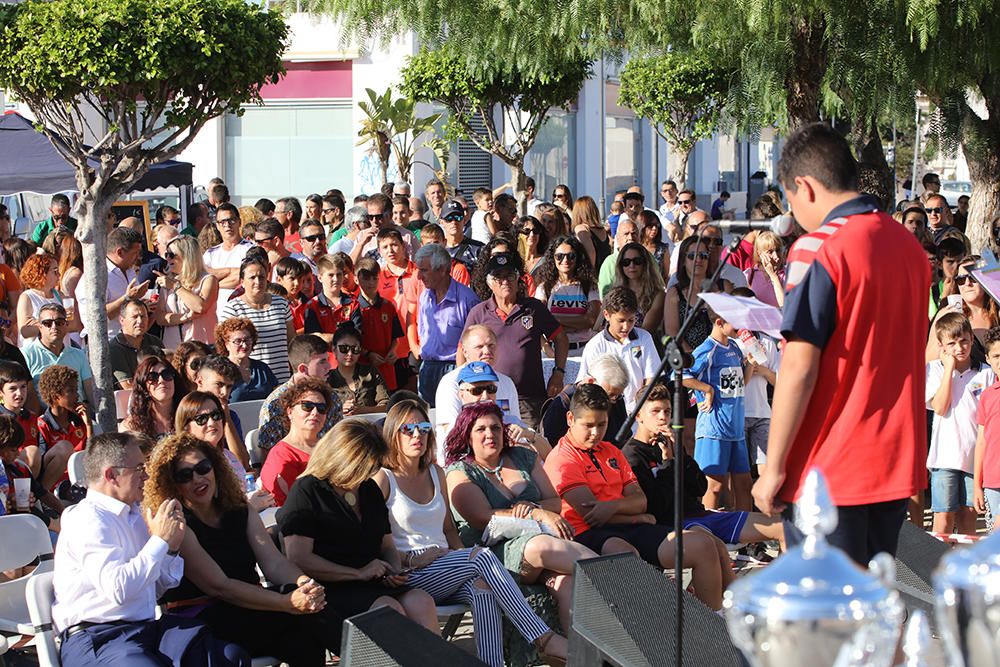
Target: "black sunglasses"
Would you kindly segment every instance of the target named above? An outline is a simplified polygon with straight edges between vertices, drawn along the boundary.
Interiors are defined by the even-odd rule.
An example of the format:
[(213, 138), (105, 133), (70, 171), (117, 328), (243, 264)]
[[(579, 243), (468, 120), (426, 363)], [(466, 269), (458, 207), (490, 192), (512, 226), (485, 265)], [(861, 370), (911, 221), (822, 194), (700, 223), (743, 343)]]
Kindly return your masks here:
[(624, 258), (621, 261), (621, 267), (626, 268), (633, 265), (638, 267), (644, 265), (644, 258), (641, 256), (634, 256), (636, 257)]
[(446, 222), (453, 223), (460, 222), (464, 220), (464, 215), (451, 215), (442, 219)]
[(210, 412), (197, 414), (191, 420), (199, 426), (205, 426), (209, 420), (216, 422), (223, 420), (223, 413), (219, 410), (214, 410)]
[(463, 388), (474, 396), (481, 396), (484, 394), (493, 394), (497, 393), (498, 389), (497, 385), (491, 384), (478, 386), (470, 385)]
[(375, 221), (380, 220), (384, 217), (384, 213), (380, 213), (376, 214), (367, 214), (367, 219), (370, 221)]
[(254, 242), (258, 244), (264, 243), (272, 240), (276, 238), (276, 236), (268, 236), (270, 237), (260, 238), (254, 238)]
[(520, 230), (520, 234), (524, 236), (528, 236), (533, 234), (537, 234), (537, 230), (533, 227), (525, 227)]
[(338, 344), (337, 348), (340, 353), (345, 354), (352, 353), (356, 355), (360, 353), (361, 349), (359, 345)]
[(173, 260), (175, 259), (179, 256), (173, 252), (168, 250), (164, 254), (164, 258), (167, 260)]
[(571, 252), (567, 253), (554, 253), (554, 258), (556, 262), (564, 261), (575, 261), (577, 257), (576, 252)]
[(955, 280), (956, 285), (961, 286), (970, 281), (974, 282), (973, 277), (969, 274), (965, 274), (961, 275), (956, 275)]
[(681, 205), (686, 205), (691, 204), (693, 200), (691, 199), (687, 199), (683, 200), (677, 199), (677, 203)]
[(316, 234), (308, 236), (302, 236), (300, 237), (302, 241), (311, 242), (309, 243), (315, 242), (319, 240), (325, 240), (325, 234)]
[(175, 469), (173, 476), (174, 482), (178, 484), (187, 484), (193, 480), (196, 472), (199, 475), (204, 476), (214, 469), (212, 463), (209, 459), (205, 458), (200, 461), (192, 467), (188, 467)]
[(301, 407), (305, 412), (309, 413), (315, 410), (320, 414), (326, 414), (328, 411), (328, 406), (324, 403), (319, 403), (311, 401), (301, 401), (295, 404)]
[(39, 323), (42, 326), (46, 328), (51, 328), (54, 326), (65, 326), (67, 323), (67, 319), (63, 318), (59, 318), (55, 319), (50, 319), (40, 320)]
[(929, 213), (933, 213), (939, 215), (943, 213), (943, 207), (930, 207), (925, 209), (926, 213), (931, 214)]
[(238, 218), (231, 218), (221, 219), (217, 218), (216, 223), (220, 225), (238, 225), (240, 221)]
[(147, 373), (146, 382), (152, 384), (158, 383), (161, 379), (165, 382), (172, 381), (175, 379), (176, 374), (174, 370), (170, 368), (167, 368), (161, 371), (151, 371)]
[(698, 259), (705, 260), (709, 259), (710, 255), (708, 252), (697, 252), (699, 253), (692, 252), (688, 252), (686, 255), (687, 259), (693, 260), (697, 257)]

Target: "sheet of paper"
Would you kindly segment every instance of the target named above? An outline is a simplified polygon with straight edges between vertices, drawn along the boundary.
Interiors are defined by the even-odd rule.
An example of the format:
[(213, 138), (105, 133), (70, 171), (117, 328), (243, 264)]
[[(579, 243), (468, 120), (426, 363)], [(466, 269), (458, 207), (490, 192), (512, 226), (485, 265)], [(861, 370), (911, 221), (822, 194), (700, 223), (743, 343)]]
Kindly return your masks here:
[(733, 296), (725, 293), (703, 292), (697, 295), (703, 300), (721, 317), (738, 329), (748, 329), (752, 331), (759, 331), (776, 338), (781, 338), (781, 332), (782, 313), (778, 308), (762, 302), (754, 298)]

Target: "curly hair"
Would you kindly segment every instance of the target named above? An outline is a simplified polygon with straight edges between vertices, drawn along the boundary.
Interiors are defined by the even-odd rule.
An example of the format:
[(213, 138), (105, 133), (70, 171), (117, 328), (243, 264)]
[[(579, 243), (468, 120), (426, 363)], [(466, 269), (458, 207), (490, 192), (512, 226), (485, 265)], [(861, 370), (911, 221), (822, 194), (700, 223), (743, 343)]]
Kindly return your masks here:
[[(157, 436), (154, 430), (153, 405), (154, 401), (149, 392), (148, 384), (149, 374), (155, 367), (160, 366), (174, 370), (173, 366), (164, 358), (158, 355), (151, 355), (144, 358), (138, 365), (135, 372), (133, 388), (127, 418), (132, 430), (153, 437)], [(173, 397), (171, 398), (173, 412), (182, 394), (178, 393), (175, 382)]]
[(234, 317), (223, 321), (217, 325), (214, 333), (216, 346), (216, 351), (223, 356), (228, 356), (228, 353), (226, 344), (228, 336), (236, 332), (245, 331), (249, 332), (251, 339), (251, 345), (250, 352), (255, 347), (258, 340), (258, 333), (252, 321), (246, 318)]
[(146, 469), (148, 476), (144, 486), (143, 506), (156, 512), (164, 501), (171, 499), (183, 500), (177, 484), (173, 478), (179, 459), (187, 453), (198, 452), (211, 461), (216, 483), (216, 492), (212, 502), (224, 513), (246, 505), (246, 499), (242, 483), (219, 449), (185, 432), (173, 434), (165, 438), (155, 446), (146, 464)]
[[(480, 250), (475, 264), (470, 274), (470, 287), (481, 300), (487, 300), (493, 296), (492, 290), (488, 286), (486, 282), (487, 275), (486, 267), (493, 254), (494, 249), (503, 246), (507, 247), (506, 253), (513, 260), (513, 266), (523, 278), (525, 274), (524, 263), (519, 251), (516, 240), (507, 232), (499, 232), (491, 238), (489, 242)], [(525, 294), (524, 282), (519, 280), (518, 299), (522, 298)]]
[(52, 255), (46, 254), (34, 254), (27, 258), (20, 272), (20, 279), (24, 287), (34, 289), (41, 290), (45, 288), (46, 280), (52, 264), (56, 261)]
[(205, 342), (194, 340), (181, 342), (177, 347), (171, 359), (171, 363), (178, 375), (175, 384), (179, 392), (183, 395), (195, 390), (193, 384), (188, 380), (187, 373), (187, 366), (192, 357), (197, 354), (204, 357), (214, 353), (214, 349)]
[[(497, 418), (499, 422), (503, 425), (503, 412), (496, 403), (488, 402), (478, 402), (464, 406), (456, 418), (455, 423), (448, 435), (445, 444), (445, 453), (446, 465), (461, 461), (471, 460), (473, 456), (471, 441), (471, 436), (474, 425), (478, 419), (491, 415)], [(503, 443), (501, 449), (501, 455), (512, 446), (508, 431), (505, 427), (502, 431)]]
[[(418, 412), (426, 422), (430, 422), (428, 409), (422, 401), (410, 399), (404, 399), (388, 410), (383, 427), (383, 437), (389, 447), (389, 453), (384, 457), (383, 465), (391, 470), (396, 471), (401, 468), (402, 458), (399, 447), (400, 429), (411, 412)], [(419, 469), (426, 469), (434, 463), (436, 455), (436, 442), (433, 426), (427, 435), (426, 448), (419, 462)]]
[(546, 295), (551, 296), (554, 288), (559, 279), (559, 274), (555, 259), (556, 249), (562, 245), (569, 245), (576, 256), (572, 273), (572, 279), (578, 281), (584, 294), (587, 295), (596, 285), (594, 270), (588, 258), (585, 248), (576, 236), (564, 235), (553, 240), (548, 246), (540, 270), (539, 285), (543, 287)]
[(329, 384), (323, 379), (312, 377), (306, 377), (295, 380), (279, 399), (280, 419), (286, 434), (291, 430), (290, 421), (286, 413), (307, 393), (314, 392), (322, 395), (328, 411), (333, 407), (332, 390)]
[(55, 402), (58, 396), (67, 393), (71, 388), (76, 389), (79, 385), (79, 375), (76, 370), (67, 366), (56, 364), (43, 369), (38, 384), (38, 391), (43, 401), (50, 405)]
[(638, 280), (640, 288), (636, 293), (640, 310), (644, 313), (649, 312), (657, 296), (664, 293), (665, 288), (661, 273), (654, 257), (644, 246), (638, 243), (632, 242), (624, 245), (618, 254), (615, 263), (615, 276), (612, 286), (624, 286), (629, 287), (629, 282), (622, 267), (622, 262), (628, 251), (638, 252), (643, 259), (643, 272)]

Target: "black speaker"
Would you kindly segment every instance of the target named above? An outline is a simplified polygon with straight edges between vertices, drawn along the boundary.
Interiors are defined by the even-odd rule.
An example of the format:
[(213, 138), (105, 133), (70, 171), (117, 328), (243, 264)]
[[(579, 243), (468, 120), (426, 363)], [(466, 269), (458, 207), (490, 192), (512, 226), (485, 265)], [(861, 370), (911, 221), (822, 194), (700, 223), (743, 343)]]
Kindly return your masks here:
[[(644, 562), (631, 553), (578, 561), (574, 577), (572, 630), (570, 635), (569, 664), (573, 667), (599, 667), (605, 665), (621, 667), (639, 667), (674, 664), (675, 648), (675, 584), (660, 570)], [(692, 596), (684, 592), (683, 665), (693, 667), (734, 667), (748, 664), (730, 640), (725, 620)]]
[(907, 616), (918, 608), (924, 611), (933, 631), (936, 627), (936, 619), (934, 611), (935, 598), (932, 580), (932, 574), (943, 556), (951, 549), (949, 545), (935, 538), (919, 527), (907, 520), (903, 524), (900, 531), (896, 555), (896, 564), (895, 585), (907, 609)]
[(351, 617), (344, 621), (344, 630), (340, 655), (342, 667), (401, 667), (435, 665), (448, 665), (452, 667), (483, 667), (485, 663), (386, 606)]

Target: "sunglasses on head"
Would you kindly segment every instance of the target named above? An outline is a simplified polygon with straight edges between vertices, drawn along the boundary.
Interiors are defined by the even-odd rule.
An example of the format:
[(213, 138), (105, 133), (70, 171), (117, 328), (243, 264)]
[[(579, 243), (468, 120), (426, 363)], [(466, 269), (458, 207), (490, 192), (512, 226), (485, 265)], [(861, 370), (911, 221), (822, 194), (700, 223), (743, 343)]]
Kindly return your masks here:
[(311, 401), (300, 401), (294, 405), (300, 406), (306, 414), (313, 411), (316, 411), (320, 414), (326, 414), (328, 411), (328, 406), (324, 403), (319, 403)]
[(199, 475), (204, 476), (213, 470), (212, 462), (206, 458), (200, 461), (192, 467), (176, 468), (173, 474), (173, 479), (176, 484), (187, 484), (193, 480), (196, 472)]
[(345, 354), (351, 353), (356, 355), (360, 353), (361, 349), (359, 345), (338, 344), (337, 348), (340, 353)]
[(325, 234), (316, 234), (308, 236), (300, 236), (301, 240), (307, 242), (325, 241)]
[(405, 435), (409, 436), (413, 436), (417, 434), (424, 435), (428, 433), (432, 430), (432, 425), (428, 422), (420, 422), (418, 423), (404, 423), (399, 426), (399, 431)]
[(943, 207), (929, 207), (925, 209), (926, 213), (931, 214), (931, 213), (939, 215), (943, 214)]
[(497, 385), (493, 384), (486, 385), (468, 385), (463, 388), (474, 396), (481, 396), (485, 394), (493, 394), (497, 393), (498, 389)]
[(705, 260), (709, 259), (710, 255), (708, 252), (700, 251), (702, 252), (688, 252), (686, 255), (687, 259), (693, 260), (697, 257), (698, 259)]
[(961, 286), (969, 282), (974, 284), (974, 278), (969, 274), (959, 274), (961, 275), (956, 275), (955, 280), (956, 285)]
[(42, 326), (46, 328), (51, 328), (54, 326), (65, 326), (67, 323), (67, 319), (63, 318), (59, 318), (55, 319), (48, 319), (40, 320), (39, 323)]
[(161, 371), (151, 371), (147, 373), (147, 383), (153, 384), (158, 383), (161, 379), (165, 382), (173, 381), (175, 378), (175, 371), (169, 367)]
[(644, 258), (641, 256), (635, 256), (633, 257), (627, 257), (622, 259), (621, 264), (622, 268), (626, 268), (633, 265), (638, 267), (644, 265)]
[(576, 252), (562, 253), (558, 253), (554, 253), (555, 262), (566, 261), (575, 261), (577, 257)]
[(209, 420), (216, 422), (223, 420), (223, 413), (219, 410), (214, 410), (210, 412), (200, 413), (190, 419), (199, 426), (205, 426)]

